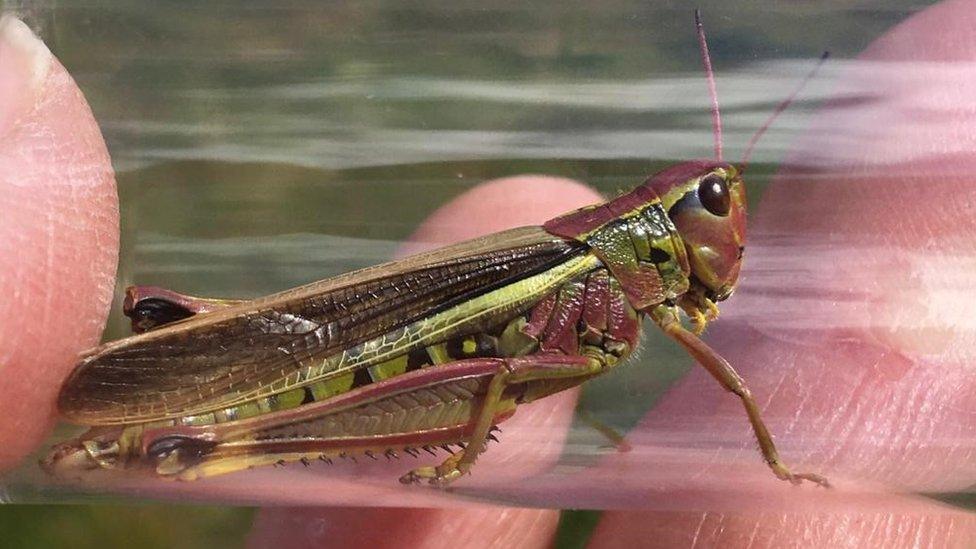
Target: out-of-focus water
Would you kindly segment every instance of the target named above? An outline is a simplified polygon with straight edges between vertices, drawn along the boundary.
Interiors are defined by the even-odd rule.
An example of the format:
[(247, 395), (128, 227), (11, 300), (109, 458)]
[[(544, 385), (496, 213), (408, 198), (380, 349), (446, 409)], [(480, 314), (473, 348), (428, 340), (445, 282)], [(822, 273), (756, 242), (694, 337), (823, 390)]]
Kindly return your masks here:
[[(441, 204), (487, 179), (523, 173), (562, 175), (585, 181), (611, 197), (669, 163), (713, 154), (709, 103), (689, 8), (679, 2), (434, 3), (371, 2), (336, 5), (312, 2), (248, 3), (116, 2), (14, 3), (78, 81), (102, 127), (118, 174), (123, 221), (119, 288), (134, 283), (161, 285), (194, 294), (233, 297), (258, 296), (389, 259), (400, 242)], [(750, 170), (750, 199), (755, 205), (766, 181), (820, 101), (846, 93), (834, 86), (836, 77), (871, 40), (919, 7), (918, 2), (860, 2), (858, 6), (701, 1), (717, 77), (728, 159), (737, 159), (754, 131), (812, 67), (825, 48), (834, 56), (760, 142)], [(626, 431), (692, 363), (650, 330), (639, 363), (589, 384), (580, 406), (601, 421)], [(584, 466), (603, 442), (595, 430), (580, 421), (564, 451), (563, 466)], [(15, 479), (8, 486), (13, 499), (58, 499), (58, 491), (34, 490)], [(125, 335), (125, 324), (117, 311), (109, 322), (108, 339)], [(849, 100), (869, 100), (852, 90)], [(490, 490), (469, 496), (492, 498)]]

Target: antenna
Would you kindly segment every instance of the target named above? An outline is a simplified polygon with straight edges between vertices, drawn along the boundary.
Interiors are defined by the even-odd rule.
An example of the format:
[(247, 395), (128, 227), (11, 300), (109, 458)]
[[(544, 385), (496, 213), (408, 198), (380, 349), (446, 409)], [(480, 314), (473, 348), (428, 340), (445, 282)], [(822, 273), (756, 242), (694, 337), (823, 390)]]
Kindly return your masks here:
[(694, 17), (698, 41), (711, 101), (711, 108), (715, 155), (717, 160), (722, 161), (722, 131), (721, 118), (719, 109), (716, 84), (706, 39), (701, 18), (700, 10), (694, 9)]
[(806, 85), (816, 74), (830, 55), (829, 51), (824, 51), (815, 67), (803, 78), (799, 84), (776, 108), (763, 124), (754, 134), (747, 145), (741, 161), (740, 171), (743, 171), (748, 164), (756, 144), (782, 112), (791, 104), (800, 92)]

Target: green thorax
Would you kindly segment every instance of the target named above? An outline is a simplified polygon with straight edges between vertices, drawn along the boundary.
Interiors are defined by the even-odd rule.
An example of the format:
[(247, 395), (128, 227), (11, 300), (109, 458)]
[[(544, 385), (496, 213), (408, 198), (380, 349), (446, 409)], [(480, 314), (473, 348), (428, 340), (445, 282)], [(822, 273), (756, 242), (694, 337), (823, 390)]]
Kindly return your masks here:
[(677, 298), (688, 291), (690, 268), (684, 245), (680, 236), (668, 217), (660, 202), (654, 202), (599, 227), (585, 236), (585, 241), (621, 283), (632, 306), (638, 310), (644, 310), (653, 305)]

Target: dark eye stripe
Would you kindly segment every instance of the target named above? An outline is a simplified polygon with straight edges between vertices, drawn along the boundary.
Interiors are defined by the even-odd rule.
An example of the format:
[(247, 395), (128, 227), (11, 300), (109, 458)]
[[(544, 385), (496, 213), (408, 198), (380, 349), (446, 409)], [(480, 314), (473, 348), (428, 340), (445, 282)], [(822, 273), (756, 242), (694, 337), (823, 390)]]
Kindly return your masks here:
[(685, 210), (692, 209), (697, 209), (702, 207), (697, 193), (697, 189), (691, 189), (683, 194), (667, 211), (668, 218), (672, 218), (676, 215)]

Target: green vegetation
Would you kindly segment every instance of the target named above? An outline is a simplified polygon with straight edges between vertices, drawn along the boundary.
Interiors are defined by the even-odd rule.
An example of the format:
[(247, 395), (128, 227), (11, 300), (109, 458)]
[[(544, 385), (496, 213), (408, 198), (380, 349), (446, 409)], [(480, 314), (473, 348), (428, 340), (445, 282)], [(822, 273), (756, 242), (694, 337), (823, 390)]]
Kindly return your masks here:
[(6, 506), (0, 508), (0, 535), (5, 548), (39, 548), (70, 547), (74, 549), (99, 549), (129, 547), (143, 549), (165, 548), (200, 549), (236, 548), (242, 547), (251, 523), (253, 510), (245, 508), (233, 508), (172, 505), (42, 505)]

